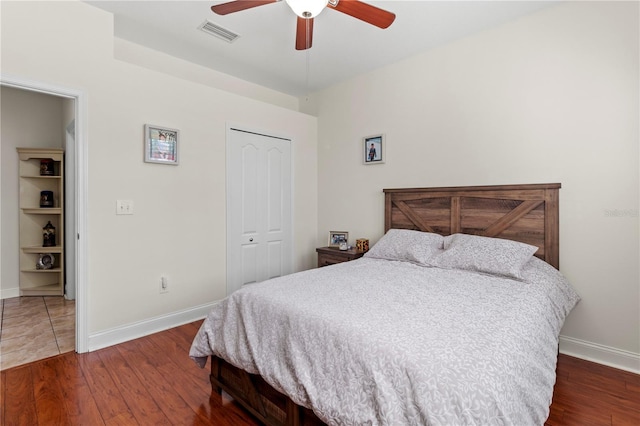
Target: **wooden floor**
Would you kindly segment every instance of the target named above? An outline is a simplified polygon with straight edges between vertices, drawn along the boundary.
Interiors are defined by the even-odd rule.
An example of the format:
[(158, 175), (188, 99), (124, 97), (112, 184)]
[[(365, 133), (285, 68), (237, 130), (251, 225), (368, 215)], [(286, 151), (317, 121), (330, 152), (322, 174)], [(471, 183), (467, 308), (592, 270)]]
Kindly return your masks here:
[(558, 362), (556, 383), (549, 418), (545, 424), (550, 426), (569, 425), (584, 426), (595, 425), (636, 426), (640, 425), (640, 375), (627, 372), (560, 354)]
[[(256, 421), (227, 397), (211, 393), (208, 368), (200, 369), (186, 355), (200, 323), (193, 323), (87, 354), (68, 353), (0, 372), (0, 425), (205, 425), (228, 426), (257, 425)], [(550, 416), (546, 424), (550, 426), (565, 425), (640, 425), (640, 376), (561, 355), (558, 364), (558, 377)]]

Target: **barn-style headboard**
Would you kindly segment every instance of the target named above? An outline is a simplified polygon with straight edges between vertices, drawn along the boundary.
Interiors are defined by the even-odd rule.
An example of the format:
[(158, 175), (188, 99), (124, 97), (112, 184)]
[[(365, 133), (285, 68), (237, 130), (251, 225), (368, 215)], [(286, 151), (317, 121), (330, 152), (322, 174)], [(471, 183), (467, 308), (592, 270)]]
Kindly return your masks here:
[(539, 247), (535, 255), (559, 269), (559, 212), (558, 195), (561, 183), (539, 184), (421, 188), (385, 189), (385, 232), (391, 228), (412, 229), (447, 235), (457, 233), (462, 233), (509, 239), (519, 241)]

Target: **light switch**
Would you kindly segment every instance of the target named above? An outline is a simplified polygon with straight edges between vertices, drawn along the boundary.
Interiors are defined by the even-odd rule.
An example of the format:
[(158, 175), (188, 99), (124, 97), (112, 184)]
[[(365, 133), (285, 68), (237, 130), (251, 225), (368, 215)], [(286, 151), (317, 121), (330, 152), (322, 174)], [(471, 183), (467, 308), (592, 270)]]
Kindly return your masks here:
[(133, 201), (131, 200), (117, 200), (116, 207), (116, 214), (119, 215), (132, 215), (133, 213)]

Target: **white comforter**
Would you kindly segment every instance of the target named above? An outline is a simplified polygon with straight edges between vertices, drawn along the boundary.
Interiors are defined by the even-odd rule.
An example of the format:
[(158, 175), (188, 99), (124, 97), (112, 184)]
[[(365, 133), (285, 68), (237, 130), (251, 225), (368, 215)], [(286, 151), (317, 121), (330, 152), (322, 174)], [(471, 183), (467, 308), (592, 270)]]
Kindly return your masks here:
[(364, 258), (359, 260), (291, 275), (244, 287), (220, 303), (211, 311), (194, 340), (190, 356), (203, 367), (207, 356), (214, 354), (251, 373), (259, 374), (276, 389), (286, 394), (297, 404), (311, 408), (319, 418), (331, 425), (486, 425), (491, 424), (542, 425), (548, 416), (554, 386), (559, 332), (566, 316), (579, 298), (560, 273), (535, 257), (525, 267), (524, 282), (477, 273), (420, 266), (405, 262)]

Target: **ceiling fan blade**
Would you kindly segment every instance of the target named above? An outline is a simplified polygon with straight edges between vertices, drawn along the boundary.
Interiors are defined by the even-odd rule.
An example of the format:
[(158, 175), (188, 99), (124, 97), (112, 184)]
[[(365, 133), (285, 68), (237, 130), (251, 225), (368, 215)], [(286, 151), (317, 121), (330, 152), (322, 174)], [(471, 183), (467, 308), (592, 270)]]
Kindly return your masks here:
[(330, 1), (328, 6), (348, 15), (383, 29), (387, 28), (395, 21), (395, 14), (357, 0), (339, 0), (337, 5), (333, 6)]
[(237, 12), (248, 9), (280, 1), (281, 0), (237, 0), (212, 6), (211, 9), (214, 13), (221, 15), (225, 15), (231, 13)]
[(314, 19), (312, 18), (304, 19), (306, 18), (297, 17), (296, 45), (296, 50), (306, 50), (312, 46), (313, 31), (313, 27)]

